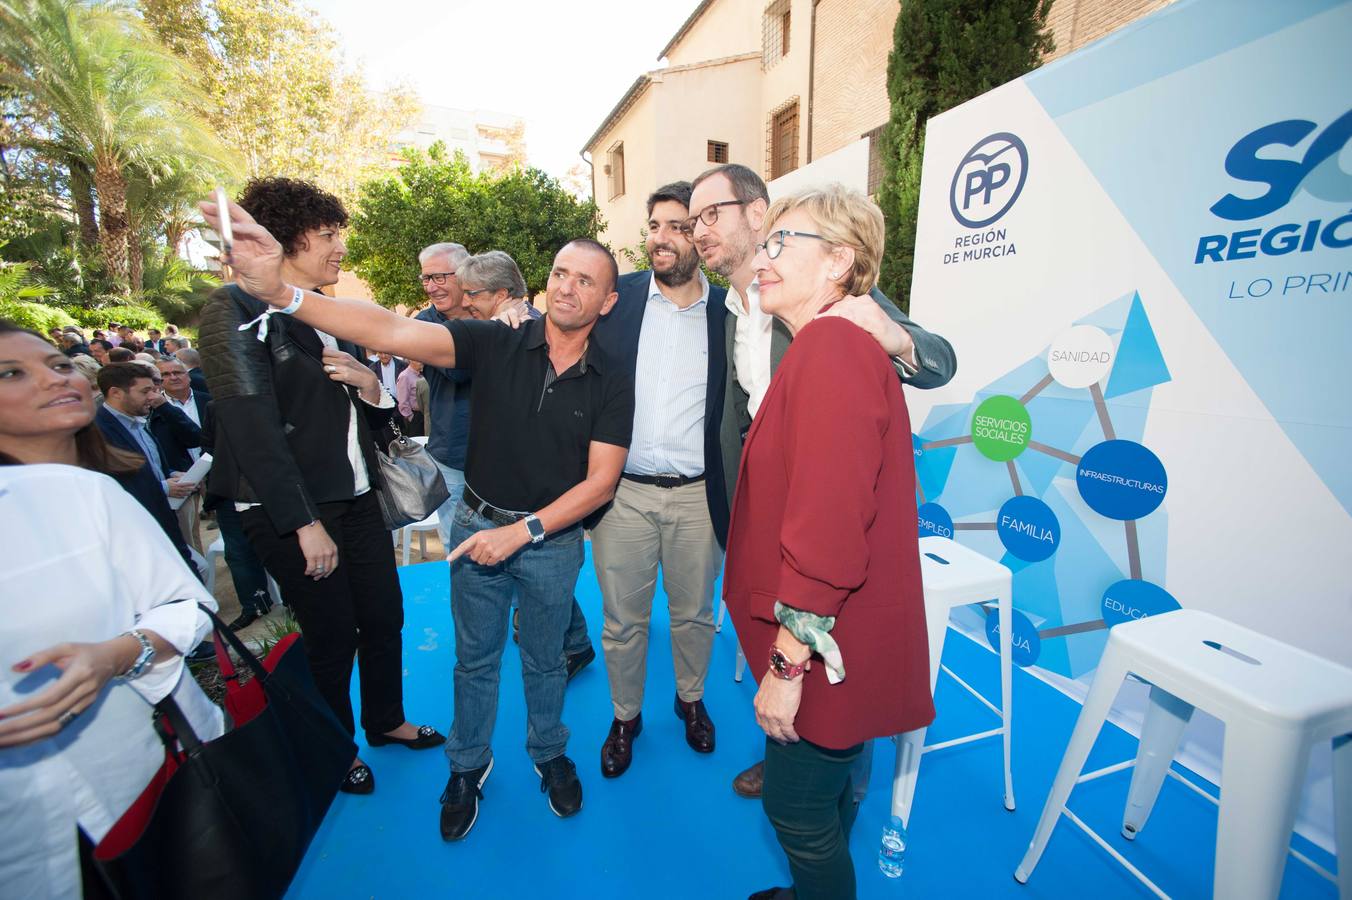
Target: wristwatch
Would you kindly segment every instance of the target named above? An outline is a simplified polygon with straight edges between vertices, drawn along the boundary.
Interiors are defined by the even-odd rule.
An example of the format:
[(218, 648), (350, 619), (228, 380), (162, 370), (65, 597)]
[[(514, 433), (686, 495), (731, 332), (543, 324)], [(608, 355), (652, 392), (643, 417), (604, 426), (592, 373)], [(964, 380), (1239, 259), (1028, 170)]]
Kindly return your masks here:
[(525, 522), (530, 538), (531, 544), (539, 544), (545, 540), (546, 534), (543, 524), (540, 521), (534, 514), (529, 514), (521, 521)]
[(131, 666), (117, 677), (125, 681), (133, 680), (141, 676), (153, 662), (155, 655), (154, 647), (146, 634), (139, 630), (131, 630), (123, 634), (133, 637), (140, 643), (141, 649), (137, 657)]
[(805, 670), (805, 665), (792, 663), (786, 654), (776, 646), (772, 646), (769, 657), (769, 664), (770, 672), (776, 677), (782, 680), (792, 680), (802, 675)]

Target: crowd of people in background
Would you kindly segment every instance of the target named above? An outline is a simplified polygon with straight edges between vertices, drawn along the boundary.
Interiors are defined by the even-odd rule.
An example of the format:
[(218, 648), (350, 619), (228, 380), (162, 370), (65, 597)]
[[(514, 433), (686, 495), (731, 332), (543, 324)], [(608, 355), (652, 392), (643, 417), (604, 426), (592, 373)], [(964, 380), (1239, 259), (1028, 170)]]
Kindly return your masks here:
[[(299, 623), (316, 686), (350, 735), (360, 719), (367, 746), (444, 747), (450, 774), (439, 800), (442, 839), (465, 840), (477, 820), (493, 757), (501, 661), (508, 633), (519, 643), (529, 725), (527, 748), (551, 811), (563, 818), (580, 812), (584, 795), (563, 719), (565, 685), (597, 657), (576, 590), (588, 535), (603, 601), (600, 633), (614, 716), (599, 757), (601, 776), (618, 779), (630, 768), (642, 726), (649, 620), (659, 576), (670, 610), (676, 713), (693, 752), (712, 753), (717, 730), (702, 700), (714, 635), (713, 588), (720, 571), (740, 639), (760, 683), (753, 714), (766, 735), (766, 758), (736, 776), (734, 791), (763, 799), (796, 883), (755, 897), (853, 897), (848, 835), (868, 774), (868, 740), (921, 726), (932, 719), (903, 385), (923, 389), (946, 384), (957, 367), (951, 345), (909, 319), (875, 287), (882, 248), (881, 213), (865, 196), (837, 187), (805, 191), (775, 203), (754, 171), (732, 163), (655, 189), (648, 200), (648, 270), (622, 276), (608, 247), (581, 237), (557, 250), (540, 311), (511, 255), (439, 240), (412, 259), (429, 305), (412, 316), (325, 295), (341, 269), (347, 213), (338, 199), (305, 181), (255, 178), (227, 211), (202, 203), (207, 222), (233, 221), (232, 281), (214, 292), (201, 317), (197, 346), (177, 329), (53, 329), (49, 335), (0, 326), (0, 499), (25, 494), (21, 477), (66, 464), (110, 476), (123, 490), (115, 502), (94, 491), (109, 510), (138, 510), (126, 534), (154, 544), (161, 565), (204, 578), (202, 516), (213, 518), (242, 609), (230, 627), (242, 630), (270, 612), (269, 576)], [(455, 629), (454, 709), (448, 737), (405, 716), (401, 667), (404, 600), (377, 494), (383, 488), (379, 453), (393, 426), (424, 442), (451, 495), (436, 513), (448, 558)], [(169, 660), (193, 654), (202, 624), (189, 616), (161, 636), (132, 626), (156, 619), (159, 590), (100, 635), (107, 662), (77, 704), (47, 702), (40, 730), (15, 727), (36, 707), (0, 708), (0, 750), (58, 737), (92, 702), (89, 695), (140, 677), (142, 644)], [(339, 789), (361, 795), (375, 790), (375, 772), (358, 756)], [(95, 843), (108, 820), (71, 807), (64, 822)], [(186, 477), (205, 453), (212, 457), (207, 479)], [(351, 697), (354, 664), (358, 675), (359, 715)], [(67, 860), (71, 846), (47, 848)]]

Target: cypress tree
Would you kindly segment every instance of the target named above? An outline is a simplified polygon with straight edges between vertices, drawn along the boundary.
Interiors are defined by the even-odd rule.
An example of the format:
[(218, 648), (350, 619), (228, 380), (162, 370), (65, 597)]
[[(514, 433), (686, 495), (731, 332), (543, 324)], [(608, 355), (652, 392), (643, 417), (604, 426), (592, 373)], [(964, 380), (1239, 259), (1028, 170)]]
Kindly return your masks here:
[(1032, 70), (1055, 48), (1046, 24), (1053, 0), (903, 0), (894, 31), (894, 48), (889, 58), (888, 81), (891, 116), (883, 132), (884, 175), (878, 199), (886, 220), (886, 249), (880, 273), (880, 287), (906, 310), (909, 306), (926, 123), (932, 117)]

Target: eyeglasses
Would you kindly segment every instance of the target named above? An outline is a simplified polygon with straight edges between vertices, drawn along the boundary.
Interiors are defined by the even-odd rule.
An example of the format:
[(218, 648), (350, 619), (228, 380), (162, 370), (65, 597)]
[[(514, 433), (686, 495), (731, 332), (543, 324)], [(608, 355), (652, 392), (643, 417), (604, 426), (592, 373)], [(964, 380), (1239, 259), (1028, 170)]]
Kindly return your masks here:
[(696, 215), (685, 220), (683, 230), (687, 233), (692, 233), (697, 221), (701, 221), (707, 226), (712, 226), (717, 223), (719, 216), (719, 208), (726, 206), (743, 206), (745, 201), (735, 200), (728, 200), (714, 203), (707, 206)]
[(770, 260), (774, 260), (780, 255), (785, 245), (783, 240), (788, 236), (812, 238), (829, 243), (828, 239), (818, 234), (780, 229), (768, 235), (766, 241), (756, 244), (756, 251), (764, 250)]
[(479, 295), (485, 293), (491, 293), (495, 292), (495, 289), (487, 288), (477, 288), (479, 289), (465, 290), (462, 293), (467, 297), (474, 299)]
[(422, 284), (426, 285), (429, 281), (437, 285), (443, 285), (447, 278), (456, 275), (455, 271), (450, 272), (432, 273), (422, 274), (418, 277)]

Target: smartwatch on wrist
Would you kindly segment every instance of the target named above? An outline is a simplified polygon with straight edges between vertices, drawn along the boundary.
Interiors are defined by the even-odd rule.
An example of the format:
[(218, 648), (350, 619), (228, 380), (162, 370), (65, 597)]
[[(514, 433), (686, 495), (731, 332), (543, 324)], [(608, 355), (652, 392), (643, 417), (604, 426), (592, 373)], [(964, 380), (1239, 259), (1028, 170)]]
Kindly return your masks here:
[(528, 515), (522, 520), (526, 525), (530, 538), (531, 544), (539, 544), (545, 540), (546, 533), (543, 525), (537, 517), (533, 513)]
[(792, 663), (786, 654), (777, 646), (772, 646), (769, 658), (769, 664), (770, 672), (778, 679), (790, 681), (802, 675), (805, 670), (805, 665)]

